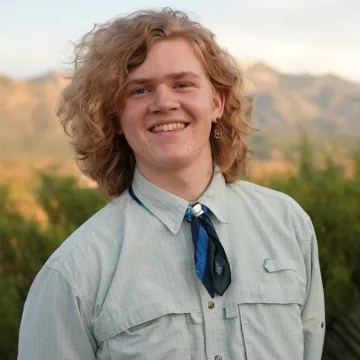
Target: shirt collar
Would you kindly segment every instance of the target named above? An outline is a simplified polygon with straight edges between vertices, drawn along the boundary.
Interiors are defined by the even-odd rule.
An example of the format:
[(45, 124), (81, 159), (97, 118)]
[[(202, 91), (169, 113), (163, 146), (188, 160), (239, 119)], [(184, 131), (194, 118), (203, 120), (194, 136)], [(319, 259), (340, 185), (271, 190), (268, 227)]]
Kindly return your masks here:
[(214, 174), (211, 182), (206, 190), (203, 194), (198, 200), (198, 202), (206, 206), (216, 217), (220, 221), (224, 223), (229, 223), (228, 218), (227, 208), (226, 189), (226, 185), (224, 177), (220, 171), (220, 169), (216, 164), (214, 167)]
[[(164, 190), (152, 183), (144, 177), (136, 166), (132, 185), (133, 191), (138, 198), (152, 214), (156, 216), (173, 234), (177, 234), (179, 230), (183, 220), (189, 203), (184, 199), (179, 197)], [(227, 214), (225, 193), (226, 187), (225, 180), (218, 167), (215, 165), (214, 174), (211, 183), (201, 197), (197, 201), (207, 207), (217, 217), (219, 221), (227, 223)]]

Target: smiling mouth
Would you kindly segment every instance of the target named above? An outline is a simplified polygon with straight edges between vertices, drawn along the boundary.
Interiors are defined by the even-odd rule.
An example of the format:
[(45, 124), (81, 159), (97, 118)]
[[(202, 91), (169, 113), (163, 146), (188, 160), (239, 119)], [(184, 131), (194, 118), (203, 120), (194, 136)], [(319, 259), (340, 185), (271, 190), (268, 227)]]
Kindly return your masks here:
[(184, 129), (188, 124), (182, 123), (171, 123), (167, 124), (164, 124), (155, 126), (149, 130), (153, 133), (163, 132), (167, 132), (171, 131)]

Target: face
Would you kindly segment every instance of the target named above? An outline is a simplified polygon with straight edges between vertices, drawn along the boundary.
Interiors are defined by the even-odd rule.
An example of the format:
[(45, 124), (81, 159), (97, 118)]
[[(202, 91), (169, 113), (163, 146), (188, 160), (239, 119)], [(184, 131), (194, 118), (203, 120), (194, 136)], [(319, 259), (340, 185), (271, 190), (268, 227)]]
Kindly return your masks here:
[(183, 168), (195, 163), (211, 158), (210, 136), (211, 124), (223, 113), (223, 97), (214, 90), (202, 65), (188, 41), (182, 38), (156, 41), (151, 47), (145, 60), (140, 66), (130, 73), (127, 79), (125, 106), (122, 111), (120, 121), (120, 131), (126, 139), (134, 152), (137, 165), (140, 170), (167, 170)]

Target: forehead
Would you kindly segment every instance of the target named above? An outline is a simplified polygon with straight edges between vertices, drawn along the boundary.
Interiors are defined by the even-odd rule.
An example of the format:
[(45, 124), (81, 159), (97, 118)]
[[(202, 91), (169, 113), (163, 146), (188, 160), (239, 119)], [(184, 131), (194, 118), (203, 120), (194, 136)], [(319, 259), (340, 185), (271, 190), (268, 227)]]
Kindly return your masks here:
[(201, 78), (207, 78), (206, 72), (198, 56), (191, 45), (190, 42), (182, 38), (155, 41), (151, 46), (146, 57), (145, 61), (128, 75), (128, 80), (132, 80), (138, 78), (145, 78), (149, 77), (154, 78), (161, 78), (171, 73), (192, 72), (199, 76)]

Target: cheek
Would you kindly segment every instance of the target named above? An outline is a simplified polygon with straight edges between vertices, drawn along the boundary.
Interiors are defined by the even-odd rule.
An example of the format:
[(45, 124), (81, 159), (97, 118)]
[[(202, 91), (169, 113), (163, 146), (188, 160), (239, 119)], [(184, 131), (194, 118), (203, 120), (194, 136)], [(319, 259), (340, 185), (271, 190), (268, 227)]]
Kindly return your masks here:
[(197, 121), (199, 125), (202, 129), (202, 131), (210, 131), (212, 123), (212, 115), (211, 108), (207, 107), (204, 106), (204, 107), (198, 109), (198, 112)]
[(142, 121), (141, 123), (140, 118), (136, 113), (127, 111), (128, 112), (123, 113), (123, 115), (120, 120), (120, 126), (126, 136), (129, 137), (139, 136), (139, 132), (141, 131)]
[(212, 98), (208, 96), (196, 96), (191, 99), (190, 107), (196, 120), (200, 121), (202, 123), (211, 123), (212, 119)]
[(122, 111), (122, 116), (120, 120), (120, 126), (121, 124), (124, 129), (141, 129), (142, 123), (143, 120), (146, 114), (146, 113), (143, 108), (144, 106), (140, 103), (142, 102), (132, 102), (128, 101), (125, 105)]
[(127, 119), (126, 118), (122, 118), (121, 120), (120, 118), (120, 127), (123, 133), (127, 139), (131, 138), (132, 129), (131, 126), (131, 122), (127, 121)]

